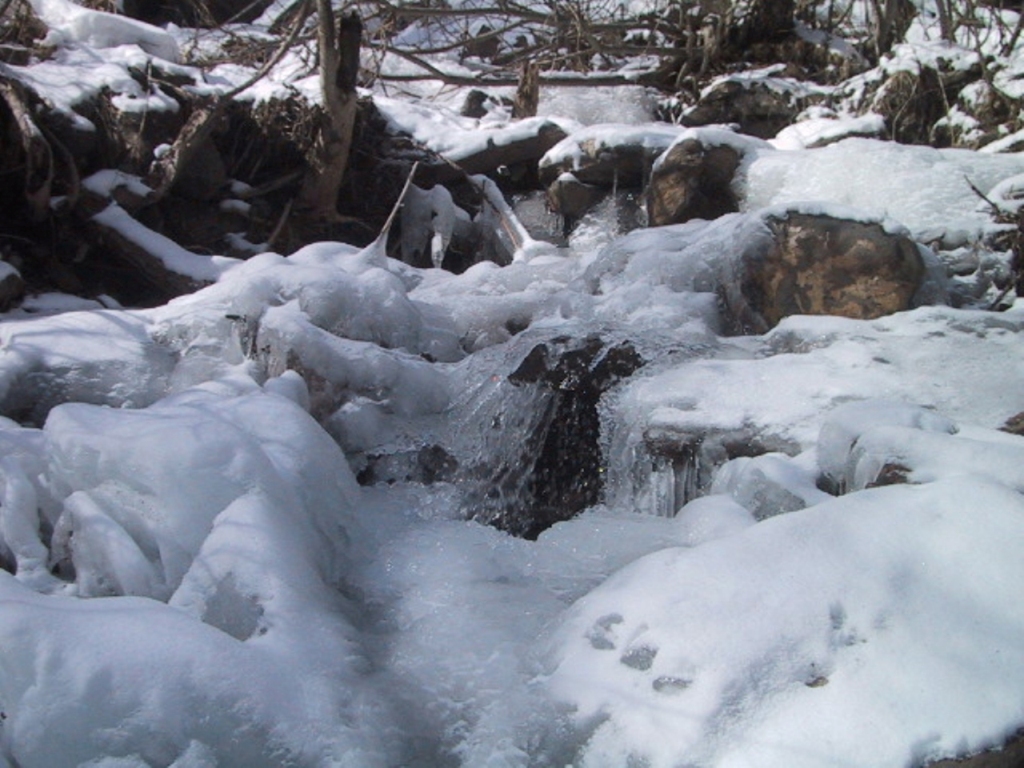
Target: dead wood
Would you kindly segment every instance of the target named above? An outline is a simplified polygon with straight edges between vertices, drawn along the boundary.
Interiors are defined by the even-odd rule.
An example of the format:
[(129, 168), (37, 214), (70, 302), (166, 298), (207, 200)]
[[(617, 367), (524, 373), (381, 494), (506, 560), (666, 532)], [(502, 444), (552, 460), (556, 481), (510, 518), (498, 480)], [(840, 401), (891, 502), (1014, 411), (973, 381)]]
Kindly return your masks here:
[(347, 169), (357, 112), (357, 85), (362, 24), (357, 13), (346, 14), (339, 21), (337, 31), (334, 25), (334, 15), (329, 0), (317, 0), (318, 20), (318, 47), (320, 55), (320, 81), (323, 103), (319, 132), (310, 157), (310, 168), (299, 193), (298, 208), (305, 215), (323, 221), (336, 219), (338, 194)]
[(539, 69), (537, 64), (532, 62), (523, 63), (512, 112), (514, 118), (526, 118), (536, 116), (539, 104)]
[(251, 78), (208, 103), (199, 105), (192, 113), (180, 131), (172, 147), (152, 164), (144, 182), (154, 191), (148, 199), (149, 203), (158, 202), (168, 193), (200, 146), (209, 139), (226, 113), (228, 106), (235, 97), (266, 76), (288, 51), (298, 36), (308, 15), (309, 0), (302, 0), (297, 16), (289, 33), (277, 48), (275, 52)]
[(130, 270), (134, 280), (147, 286), (154, 299), (154, 303), (163, 303), (176, 296), (194, 292), (207, 283), (171, 269), (150, 246), (167, 240), (133, 219), (130, 229), (119, 225), (130, 216), (125, 212), (118, 213), (119, 207), (112, 203), (109, 208), (87, 220), (84, 225), (90, 241), (102, 247), (109, 258), (119, 262)]
[(167, 194), (191, 159), (199, 146), (210, 138), (217, 122), (224, 112), (224, 100), (213, 104), (196, 107), (182, 128), (170, 149), (153, 162), (143, 182), (153, 190), (149, 202), (157, 202)]
[(53, 154), (49, 143), (33, 119), (22, 85), (0, 74), (0, 97), (11, 114), (13, 129), (17, 134), (24, 160), (24, 194), (31, 220), (37, 222), (45, 220), (49, 214), (54, 170)]

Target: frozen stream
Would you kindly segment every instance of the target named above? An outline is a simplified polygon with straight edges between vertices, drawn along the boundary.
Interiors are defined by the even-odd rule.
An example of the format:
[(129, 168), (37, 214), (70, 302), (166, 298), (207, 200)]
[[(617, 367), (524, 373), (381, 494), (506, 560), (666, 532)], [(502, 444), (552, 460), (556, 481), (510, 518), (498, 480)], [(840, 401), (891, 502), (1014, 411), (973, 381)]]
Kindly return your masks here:
[[(686, 225), (619, 233), (638, 214), (624, 189), (583, 218), (561, 246), (522, 242), (509, 266), (480, 262), (461, 274), (408, 267), (378, 249), (319, 242), (289, 256), (263, 252), (242, 263), (189, 253), (111, 205), (104, 225), (130, 231), (174, 269), (214, 283), (161, 307), (134, 311), (61, 295), (34, 296), (0, 319), (0, 768), (679, 768), (914, 768), (1003, 746), (1024, 723), (1024, 425), (1024, 305), (985, 311), (1009, 276), (1009, 253), (992, 249), (993, 221), (968, 184), (1015, 206), (1024, 155), (935, 149), (857, 138), (806, 150), (804, 139), (842, 136), (850, 123), (816, 118), (767, 143), (714, 127), (699, 135), (743, 150), (733, 189), (742, 212)], [(796, 209), (874, 222), (945, 250), (926, 254), (932, 291), (919, 307), (870, 321), (793, 315), (762, 336), (726, 336), (716, 291), (745, 238), (763, 231), (765, 212)], [(46, 59), (3, 69), (69, 115), (82, 98), (109, 91), (112, 104), (153, 114), (172, 100), (140, 84), (138, 71), (188, 76), (177, 55), (201, 42), (192, 29), (157, 28), (60, 0), (32, 0), (50, 30)], [(505, 120), (462, 117), (464, 91), (423, 79), (372, 97), (391, 128), (456, 161), (495, 141), (530, 138), (538, 122)], [(652, 95), (637, 88), (545, 88), (539, 109), (571, 133), (558, 149), (572, 159), (591, 141), (661, 146), (682, 128), (650, 123)], [(414, 195), (435, 257), (467, 217), (440, 188)], [(317, 91), (303, 56), (289, 56), (242, 97), (261, 99)], [(918, 55), (967, 71), (978, 57), (972, 47), (901, 46), (887, 66), (919, 69)], [(249, 77), (247, 68), (210, 50), (223, 63), (192, 78), (210, 98)], [(533, 200), (518, 206), (529, 226), (564, 235)], [(111, 169), (84, 180), (99, 195), (130, 181)], [(1000, 59), (998, 77), (1011, 85), (1021, 61)], [(405, 43), (416, 46), (416, 24), (402, 30)]]
[[(536, 247), (505, 268), (482, 262), (460, 275), (408, 267), (374, 250), (323, 242), (285, 258), (265, 253), (225, 272), (214, 285), (150, 311), (116, 310), (58, 296), (38, 297), (0, 323), (0, 406), (13, 417), (0, 423), (0, 768), (80, 766), (626, 766), (786, 766), (907, 766), (999, 745), (1020, 725), (1024, 501), (1024, 438), (996, 429), (1024, 409), (1024, 315), (1019, 305), (1000, 313), (937, 305), (868, 321), (826, 317), (789, 317), (764, 336), (724, 337), (715, 294), (705, 278), (757, 221), (756, 213), (614, 237), (607, 217), (582, 221), (568, 250)], [(958, 233), (984, 225), (980, 214), (960, 210)], [(908, 482), (869, 488), (883, 470)], [(838, 147), (836, 173), (859, 156)], [(786, 186), (777, 157), (769, 176)]]

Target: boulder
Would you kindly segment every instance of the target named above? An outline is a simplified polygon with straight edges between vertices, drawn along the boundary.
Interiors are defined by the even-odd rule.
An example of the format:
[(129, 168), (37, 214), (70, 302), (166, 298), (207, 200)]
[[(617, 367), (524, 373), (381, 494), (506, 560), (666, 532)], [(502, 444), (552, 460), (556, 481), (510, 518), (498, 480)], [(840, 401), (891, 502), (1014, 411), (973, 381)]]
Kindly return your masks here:
[(823, 100), (798, 81), (767, 73), (763, 76), (731, 76), (720, 79), (704, 90), (697, 103), (681, 116), (681, 124), (692, 127), (719, 124), (737, 124), (742, 133), (765, 139), (773, 137), (781, 130), (793, 122), (798, 114), (812, 102)]
[(738, 210), (737, 199), (731, 188), (733, 178), (741, 160), (740, 152), (728, 145), (706, 146), (699, 138), (691, 137), (675, 143), (658, 160), (654, 167), (646, 193), (646, 201), (649, 226), (658, 226), (684, 222), (695, 218), (710, 219)]
[[(960, 100), (960, 93), (967, 85), (978, 81), (981, 76), (980, 61), (965, 67), (963, 61), (951, 53), (948, 57), (940, 54), (926, 64), (912, 44), (901, 44), (875, 69), (849, 81), (844, 87), (847, 94), (845, 108), (860, 114), (876, 113), (885, 119), (887, 135), (899, 143), (932, 145), (933, 141), (945, 143), (961, 138), (952, 134), (947, 118), (952, 103), (958, 111), (969, 113), (960, 117), (966, 119), (971, 111), (964, 106), (973, 100), (969, 93)], [(901, 68), (892, 63), (911, 59), (920, 61), (915, 71)]]
[(871, 113), (857, 117), (841, 117), (831, 109), (819, 106), (807, 109), (797, 118), (797, 122), (785, 128), (777, 134), (771, 143), (778, 149), (794, 150), (818, 148), (834, 144), (849, 138), (857, 137), (884, 140), (886, 136), (886, 124), (883, 116)]
[(466, 490), (467, 507), (472, 518), (521, 537), (533, 539), (557, 522), (568, 520), (600, 501), (604, 483), (599, 406), (602, 395), (621, 380), (630, 376), (645, 363), (630, 341), (612, 343), (595, 334), (582, 339), (560, 336), (533, 344), (506, 381), (524, 396), (529, 427), (500, 464), (468, 466), (453, 480)]
[(881, 224), (841, 218), (824, 214), (789, 211), (765, 215), (764, 221), (771, 236), (752, 239), (737, 257), (732, 278), (720, 282), (720, 293), (735, 331), (742, 333), (764, 333), (785, 317), (796, 314), (835, 315), (859, 319), (871, 319), (908, 309), (925, 276), (926, 268), (918, 247), (906, 235), (889, 231)]

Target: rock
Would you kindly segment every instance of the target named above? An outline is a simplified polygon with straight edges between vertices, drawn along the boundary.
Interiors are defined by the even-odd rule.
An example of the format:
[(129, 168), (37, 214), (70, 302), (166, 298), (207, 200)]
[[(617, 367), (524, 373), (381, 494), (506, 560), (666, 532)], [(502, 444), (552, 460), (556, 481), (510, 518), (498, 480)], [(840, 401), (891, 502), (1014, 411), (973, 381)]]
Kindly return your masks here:
[[(871, 430), (900, 428), (943, 435), (957, 434), (958, 428), (954, 421), (930, 409), (899, 401), (877, 400), (864, 400), (841, 404), (830, 412), (821, 428), (818, 443), (819, 484), (830, 492), (836, 494), (846, 493), (855, 487), (853, 455), (861, 438)], [(892, 460), (897, 454), (883, 451), (884, 455), (876, 464), (880, 471), (872, 472), (866, 482), (881, 485), (907, 482), (912, 469), (907, 467), (906, 463)]]
[(562, 174), (547, 187), (547, 199), (552, 210), (563, 217), (564, 224), (563, 229), (566, 234), (580, 218), (584, 216), (591, 208), (602, 200), (609, 194), (609, 190), (603, 187), (583, 183), (573, 174), (567, 172)]
[(547, 151), (566, 138), (567, 134), (557, 123), (543, 118), (533, 118), (536, 122), (534, 130), (527, 132), (522, 129), (525, 121), (519, 122), (514, 130), (496, 134), (483, 148), (452, 158), (466, 174), (494, 174), (500, 169), (506, 169), (502, 176), (515, 180), (520, 180), (527, 175), (522, 172), (527, 167), (531, 170)]
[(495, 109), (503, 106), (510, 107), (509, 99), (504, 99), (500, 100), (485, 91), (478, 89), (471, 89), (466, 95), (460, 114), (464, 117), (479, 119), (484, 117), (490, 112)]
[[(981, 73), (980, 64), (965, 68), (960, 61), (939, 55), (932, 66), (920, 62), (916, 72), (893, 67), (891, 61), (884, 61), (878, 67), (847, 83), (847, 107), (859, 114), (877, 113), (885, 119), (887, 135), (897, 142), (911, 144), (930, 144), (934, 139), (951, 141), (954, 136), (945, 123), (950, 104), (959, 104), (959, 94), (964, 87), (980, 79)], [(912, 45), (903, 44), (895, 47), (891, 55), (892, 62), (918, 57)]]
[(718, 470), (728, 462), (746, 458), (751, 459), (768, 454), (796, 455), (800, 448), (788, 439), (753, 428), (728, 430), (712, 427), (694, 430), (681, 430), (672, 425), (655, 422), (644, 428), (642, 444), (637, 451), (637, 463), (647, 461), (658, 470), (670, 472), (672, 477), (672, 499), (667, 500), (667, 508), (660, 512), (673, 515), (688, 502), (705, 495), (711, 490)]
[(852, 137), (869, 138), (883, 140), (886, 136), (886, 125), (883, 116), (872, 113), (858, 117), (841, 117), (829, 108), (814, 106), (800, 114), (795, 122), (778, 133), (772, 143), (777, 149), (808, 149), (824, 147)]
[(773, 214), (764, 219), (772, 237), (755, 239), (739, 254), (733, 279), (721, 282), (720, 291), (735, 331), (742, 333), (764, 333), (785, 317), (796, 314), (835, 315), (859, 319), (870, 319), (908, 309), (925, 276), (925, 264), (917, 246), (907, 236), (889, 232), (880, 224), (791, 211), (781, 215)]
[(1008, 419), (1000, 429), (1001, 430), (1012, 434), (1024, 436), (1024, 412), (1021, 412)]
[(744, 76), (736, 75), (720, 79), (705, 89), (696, 105), (685, 112), (680, 119), (683, 125), (692, 127), (716, 124), (737, 124), (741, 133), (765, 139), (773, 137), (781, 130), (793, 122), (797, 115), (810, 104), (823, 98), (795, 79), (775, 76), (771, 71), (759, 76)]
[(649, 226), (656, 226), (684, 222), (695, 218), (710, 219), (738, 210), (736, 197), (731, 188), (732, 181), (741, 159), (740, 153), (731, 146), (723, 145), (706, 146), (699, 138), (687, 138), (672, 145), (658, 160), (654, 167), (646, 193), (646, 201)]
[(458, 466), (457, 460), (440, 445), (432, 444), (413, 450), (390, 454), (372, 454), (365, 457), (366, 464), (357, 475), (358, 482), (362, 485), (372, 485), (402, 483), (413, 483), (429, 485), (451, 479)]
[(478, 483), (484, 490), (471, 504), (474, 518), (516, 535), (532, 539), (554, 524), (571, 518), (600, 501), (604, 481), (600, 436), (599, 402), (603, 393), (643, 365), (643, 361), (629, 341), (611, 345), (596, 334), (581, 340), (559, 337), (535, 344), (507, 379), (516, 388), (533, 390), (539, 395), (536, 402), (543, 412), (535, 422), (510, 465), (478, 470), (462, 481)]

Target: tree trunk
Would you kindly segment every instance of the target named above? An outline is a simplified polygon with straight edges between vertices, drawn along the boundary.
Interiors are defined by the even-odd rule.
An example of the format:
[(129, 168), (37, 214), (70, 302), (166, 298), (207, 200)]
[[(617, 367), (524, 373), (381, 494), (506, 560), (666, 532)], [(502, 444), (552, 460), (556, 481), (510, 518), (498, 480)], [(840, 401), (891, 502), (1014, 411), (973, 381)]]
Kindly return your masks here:
[(513, 118), (526, 118), (536, 116), (539, 103), (539, 66), (534, 62), (524, 62), (521, 69), (520, 79), (518, 84), (513, 106)]
[(355, 12), (342, 16), (336, 31), (330, 0), (317, 0), (318, 17), (318, 40), (320, 63), (320, 78), (323, 106), (319, 136), (309, 160), (310, 166), (299, 197), (298, 211), (314, 218), (329, 222), (337, 218), (337, 198), (348, 164), (357, 109), (356, 88), (359, 64), (359, 53), (362, 28), (360, 19)]
[(876, 55), (878, 59), (890, 51), (895, 44), (901, 42), (916, 12), (914, 6), (907, 0), (873, 0), (873, 15), (875, 16), (876, 28), (874, 32)]

